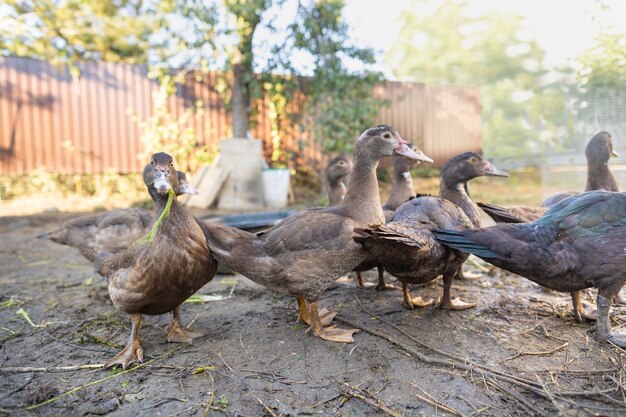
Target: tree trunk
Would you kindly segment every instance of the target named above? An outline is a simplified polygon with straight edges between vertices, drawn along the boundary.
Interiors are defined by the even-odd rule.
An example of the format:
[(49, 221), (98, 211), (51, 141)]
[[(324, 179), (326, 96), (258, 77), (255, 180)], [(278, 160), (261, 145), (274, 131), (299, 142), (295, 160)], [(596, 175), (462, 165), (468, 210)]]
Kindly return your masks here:
[(233, 137), (236, 138), (246, 138), (249, 127), (249, 122), (250, 112), (249, 108), (250, 104), (250, 99), (247, 85), (245, 79), (247, 69), (245, 63), (238, 63), (233, 66), (233, 80), (231, 104), (232, 115)]

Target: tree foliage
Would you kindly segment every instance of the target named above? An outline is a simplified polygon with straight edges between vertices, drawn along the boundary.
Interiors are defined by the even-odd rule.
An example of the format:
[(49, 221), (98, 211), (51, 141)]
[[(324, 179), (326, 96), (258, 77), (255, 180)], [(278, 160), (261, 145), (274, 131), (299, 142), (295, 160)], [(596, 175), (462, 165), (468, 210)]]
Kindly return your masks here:
[(429, 11), (427, 2), (415, 1), (410, 9), (402, 14), (400, 23), (401, 27), (399, 38), (388, 54), (394, 73), (397, 77), (420, 82), (434, 82), (481, 85), (481, 97), (483, 108), (483, 140), (485, 153), (492, 156), (509, 157), (525, 156), (544, 153), (548, 148), (552, 149), (565, 146), (570, 122), (566, 110), (566, 89), (548, 73), (544, 65), (544, 51), (536, 41), (521, 36), (522, 17), (513, 14), (494, 11), (479, 13), (472, 13), (467, 2), (462, 0), (445, 0)]
[(158, 26), (155, 3), (141, 0), (8, 0), (7, 14), (0, 23), (0, 43), (6, 53), (43, 59), (58, 64), (64, 63), (70, 65), (79, 60), (87, 60), (134, 63), (146, 63), (149, 49), (149, 38)]
[[(233, 136), (245, 137), (255, 116), (255, 105), (263, 98), (270, 98), (275, 142), (280, 145), (284, 121), (289, 120), (293, 124), (300, 122), (307, 133), (329, 150), (341, 151), (350, 147), (356, 135), (371, 123), (381, 103), (372, 93), (373, 88), (381, 79), (380, 74), (366, 70), (374, 60), (373, 51), (352, 45), (348, 35), (348, 28), (341, 15), (344, 5), (342, 0), (9, 0), (9, 12), (0, 26), (0, 45), (5, 53), (43, 59), (72, 66), (76, 61), (85, 60), (155, 64), (161, 67), (169, 65), (199, 70), (216, 69), (224, 71), (223, 82), (230, 81), (230, 89), (220, 88), (233, 114)], [(290, 105), (304, 96), (308, 97), (304, 106)], [(278, 152), (275, 160), (285, 162), (286, 156)], [(297, 66), (293, 56), (298, 56), (305, 64)], [(294, 13), (290, 20), (285, 13)]]

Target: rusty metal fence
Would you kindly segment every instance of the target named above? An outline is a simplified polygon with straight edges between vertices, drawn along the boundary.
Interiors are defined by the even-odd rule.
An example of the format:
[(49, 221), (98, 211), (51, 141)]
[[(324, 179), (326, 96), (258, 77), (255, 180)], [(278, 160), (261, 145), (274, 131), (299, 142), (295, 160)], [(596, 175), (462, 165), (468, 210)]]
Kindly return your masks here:
[[(74, 80), (67, 70), (57, 68), (46, 62), (23, 58), (0, 57), (0, 174), (22, 174), (41, 169), (62, 173), (139, 172), (144, 164), (137, 156), (142, 150), (141, 133), (136, 120), (145, 120), (153, 112), (152, 93), (158, 89), (158, 83), (148, 78), (146, 67), (108, 63), (80, 63), (80, 79)], [(440, 86), (403, 82), (387, 82), (374, 92), (388, 99), (390, 104), (381, 110), (377, 122), (393, 125), (407, 139), (413, 141), (440, 164), (457, 152), (481, 149), (481, 109), (478, 87)], [(190, 74), (176, 94), (170, 97), (169, 109), (176, 117), (200, 100), (203, 104), (203, 111), (189, 122), (200, 144), (216, 143), (230, 135), (230, 115), (217, 88), (217, 74), (203, 74)], [(295, 127), (286, 130), (281, 145), (289, 151), (300, 154), (296, 161), (316, 168), (327, 158), (320, 145), (308, 139), (306, 134)], [(265, 155), (271, 155), (274, 144), (272, 140), (272, 120), (266, 103), (261, 102), (252, 136), (263, 140)], [(354, 132), (355, 139), (360, 132)]]

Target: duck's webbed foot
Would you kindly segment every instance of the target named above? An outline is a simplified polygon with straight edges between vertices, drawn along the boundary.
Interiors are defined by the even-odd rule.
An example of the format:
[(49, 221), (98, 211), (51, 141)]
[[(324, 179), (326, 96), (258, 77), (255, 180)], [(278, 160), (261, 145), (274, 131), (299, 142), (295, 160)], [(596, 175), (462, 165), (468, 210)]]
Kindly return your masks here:
[(420, 296), (415, 297), (411, 297), (408, 287), (408, 283), (402, 283), (403, 289), (403, 306), (408, 309), (422, 308), (435, 304), (435, 299), (425, 300)]
[(475, 307), (478, 304), (474, 303), (470, 303), (462, 301), (458, 296), (453, 299), (444, 297), (441, 301), (437, 306), (439, 309), (448, 310), (463, 310)]
[[(448, 310), (463, 310), (475, 307), (477, 303), (470, 303), (462, 301), (461, 299), (457, 297), (454, 299), (451, 298), (451, 286), (453, 278), (455, 274), (454, 272), (450, 273), (449, 271), (444, 273), (443, 278), (444, 283), (443, 296), (441, 301), (437, 307), (441, 309)], [(458, 272), (462, 269), (456, 270), (456, 274), (458, 277)]]
[(469, 271), (464, 271), (462, 267), (457, 271), (456, 278), (459, 280), (473, 280), (480, 279), (484, 276), (482, 274)]
[(176, 307), (173, 311), (173, 318), (171, 322), (167, 328), (167, 341), (171, 343), (191, 343), (193, 339), (203, 336), (207, 333), (204, 332), (183, 327), (180, 323), (180, 318), (179, 307)]
[(109, 368), (120, 364), (124, 370), (133, 363), (136, 362), (143, 363), (144, 358), (143, 355), (143, 350), (140, 344), (140, 340), (138, 334), (139, 327), (141, 322), (141, 315), (138, 313), (134, 313), (132, 319), (132, 324), (131, 337), (125, 348), (114, 357), (110, 359), (105, 363), (104, 368)]
[(623, 348), (626, 348), (626, 334), (622, 333), (613, 333), (611, 327), (609, 316), (609, 310), (611, 306), (613, 297), (602, 295), (599, 290), (597, 299), (598, 311), (598, 318), (596, 322), (596, 338), (600, 341), (608, 341)]
[(330, 341), (342, 343), (354, 343), (353, 334), (359, 332), (359, 329), (340, 329), (335, 326), (331, 326), (329, 327), (323, 327), (321, 331), (317, 333), (313, 330), (313, 334), (325, 340)]
[(312, 334), (325, 340), (343, 343), (353, 343), (354, 341), (352, 335), (361, 330), (355, 329), (340, 329), (335, 326), (324, 327), (318, 313), (318, 305), (317, 301), (304, 302), (307, 304), (308, 314), (310, 321), (310, 328), (306, 331), (308, 332), (312, 330)]

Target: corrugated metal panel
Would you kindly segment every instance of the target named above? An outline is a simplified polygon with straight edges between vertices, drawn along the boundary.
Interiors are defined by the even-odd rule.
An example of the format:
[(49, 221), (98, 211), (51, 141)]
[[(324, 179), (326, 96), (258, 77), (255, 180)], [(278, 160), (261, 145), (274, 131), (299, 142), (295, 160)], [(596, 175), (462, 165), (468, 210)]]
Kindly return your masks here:
[[(152, 93), (158, 89), (157, 83), (147, 78), (147, 71), (144, 67), (109, 63), (80, 63), (81, 77), (74, 81), (67, 70), (56, 68), (46, 62), (4, 56), (0, 61), (0, 173), (20, 174), (42, 169), (63, 173), (92, 173), (113, 170), (121, 172), (139, 172), (144, 164), (136, 157), (142, 150), (140, 130), (134, 117), (143, 121), (152, 114)], [(479, 150), (481, 146), (480, 105), (479, 90), (474, 87), (438, 86), (404, 82), (387, 82), (374, 92), (390, 101), (382, 110), (376, 122), (393, 125), (404, 138), (418, 145), (440, 165), (451, 156), (464, 150)], [(167, 102), (173, 114), (179, 116), (197, 101), (203, 101), (203, 111), (189, 121), (189, 126), (195, 130), (199, 144), (216, 143), (230, 134), (230, 116), (217, 89), (218, 73), (196, 74), (189, 73), (176, 95)], [(293, 166), (304, 164), (318, 170), (329, 157), (318, 143), (314, 143), (306, 132), (284, 120), (282, 124), (282, 146)], [(270, 103), (264, 99), (259, 104), (252, 135), (263, 140), (264, 154), (269, 158), (273, 151)], [(297, 110), (304, 101), (300, 96), (287, 106)]]

